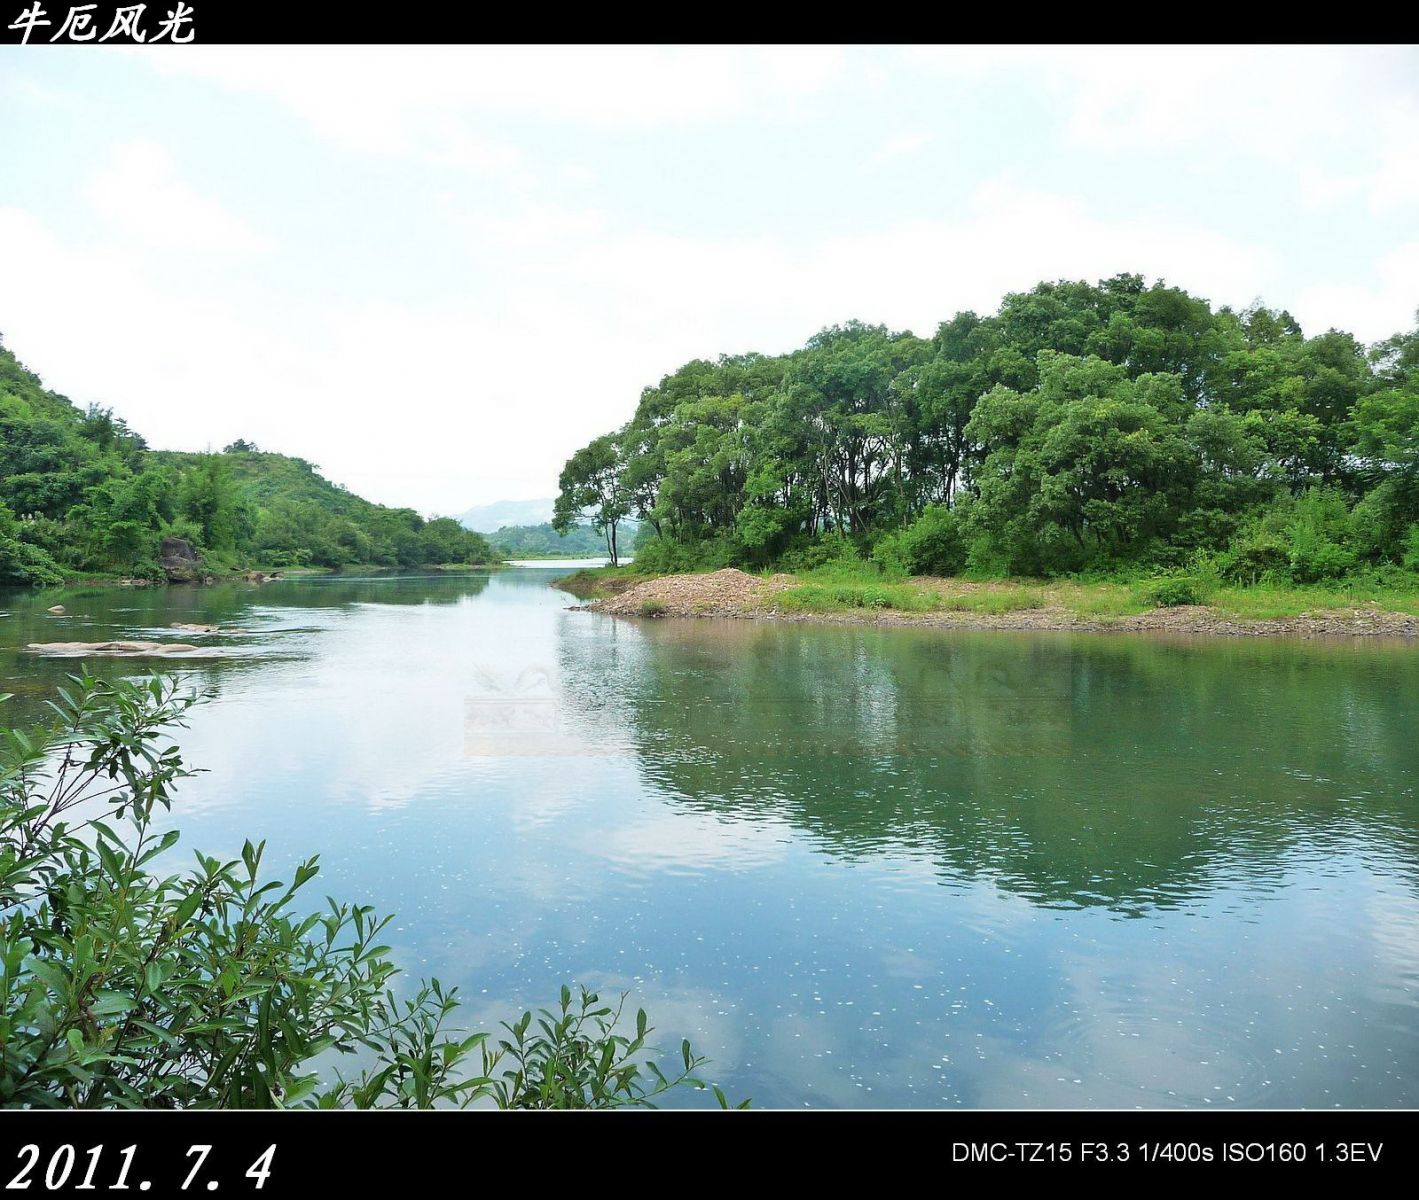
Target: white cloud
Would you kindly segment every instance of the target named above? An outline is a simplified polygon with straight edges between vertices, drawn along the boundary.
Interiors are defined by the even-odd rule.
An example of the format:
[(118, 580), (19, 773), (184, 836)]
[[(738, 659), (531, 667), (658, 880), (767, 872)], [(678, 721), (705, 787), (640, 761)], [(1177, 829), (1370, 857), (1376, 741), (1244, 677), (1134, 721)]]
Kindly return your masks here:
[(923, 130), (910, 130), (894, 134), (886, 139), (875, 156), (876, 160), (883, 161), (915, 154), (933, 141), (931, 134)]
[(120, 241), (131, 239), (184, 254), (213, 253), (238, 257), (265, 250), (268, 241), (241, 219), (227, 211), (221, 204), (199, 193), (178, 176), (173, 160), (163, 146), (151, 140), (135, 140), (116, 146), (107, 164), (94, 175), (87, 188), (88, 199), (95, 212), (110, 223), (112, 235)]
[(530, 273), (543, 273), (547, 288), (579, 289), (604, 296), (620, 322), (637, 321), (640, 336), (664, 347), (664, 369), (673, 369), (684, 357), (750, 349), (777, 351), (794, 347), (823, 325), (859, 317), (927, 334), (961, 307), (991, 311), (1006, 291), (1026, 289), (1042, 278), (1098, 278), (1129, 269), (1164, 277), (1221, 302), (1246, 303), (1275, 266), (1265, 250), (1185, 224), (1109, 221), (1090, 215), (1082, 203), (1065, 197), (1027, 191), (999, 182), (980, 187), (965, 212), (868, 233), (839, 235), (792, 250), (770, 239), (704, 240), (632, 231), (592, 238), (526, 265)]
[(1340, 281), (1318, 283), (1303, 289), (1292, 310), (1307, 332), (1314, 333), (1332, 327), (1354, 332), (1365, 342), (1375, 342), (1396, 332), (1414, 328), (1419, 308), (1419, 241), (1411, 241), (1397, 248), (1374, 263), (1368, 282)]
[(1373, 211), (1386, 212), (1406, 206), (1419, 205), (1419, 137), (1387, 155), (1369, 181), (1369, 203)]
[(152, 58), (158, 70), (204, 79), (240, 91), (270, 96), (287, 106), (317, 132), (358, 150), (389, 153), (424, 152), (439, 158), (461, 153), (470, 165), (499, 167), (517, 150), (480, 134), (478, 128), (488, 116), (512, 114), (603, 129), (636, 129), (701, 122), (747, 112), (764, 103), (793, 103), (823, 90), (842, 69), (843, 53), (826, 47), (768, 47), (731, 55), (718, 48), (578, 47), (269, 47), (255, 55), (243, 48), (192, 47), (182, 54)]
[(1301, 176), (1302, 196), (1313, 206), (1330, 206), (1360, 200), (1372, 215), (1383, 216), (1407, 208), (1419, 206), (1419, 135), (1397, 144), (1380, 157), (1374, 171), (1358, 174), (1332, 174), (1313, 168), (1304, 169)]
[(7, 344), (58, 388), (82, 403), (94, 401), (112, 405), (141, 432), (160, 432), (164, 445), (201, 449), (215, 430), (210, 399), (236, 402), (257, 371), (279, 374), (296, 366), (298, 348), (275, 335), (259, 321), (260, 314), (240, 312), (217, 295), (203, 294), (198, 286), (180, 295), (157, 283), (142, 248), (107, 242), (99, 247), (64, 240), (37, 217), (19, 208), (0, 207), (0, 243), (7, 247), (6, 269), (0, 273), (0, 304)]

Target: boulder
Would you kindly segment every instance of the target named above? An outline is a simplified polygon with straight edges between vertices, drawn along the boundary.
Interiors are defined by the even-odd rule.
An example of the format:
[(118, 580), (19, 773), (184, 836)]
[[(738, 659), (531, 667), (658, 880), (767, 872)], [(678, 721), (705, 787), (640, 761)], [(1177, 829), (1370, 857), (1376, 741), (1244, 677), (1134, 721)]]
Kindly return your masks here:
[(216, 633), (220, 631), (217, 625), (193, 623), (174, 622), (171, 627), (175, 629), (191, 632), (200, 633)]
[(160, 547), (160, 564), (169, 582), (180, 583), (202, 582), (204, 576), (201, 557), (189, 541), (179, 537), (164, 537)]
[(52, 615), (61, 615), (67, 611), (63, 605), (55, 605), (48, 608), (47, 612)]

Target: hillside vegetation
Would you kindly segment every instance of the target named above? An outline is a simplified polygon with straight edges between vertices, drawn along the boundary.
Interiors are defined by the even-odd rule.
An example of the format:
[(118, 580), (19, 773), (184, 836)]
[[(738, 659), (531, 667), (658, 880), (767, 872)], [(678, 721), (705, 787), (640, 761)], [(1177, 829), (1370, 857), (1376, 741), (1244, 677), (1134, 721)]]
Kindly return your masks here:
[(163, 537), (184, 537), (204, 556), (208, 570), (220, 571), (252, 566), (404, 566), (491, 561), (493, 551), (485, 539), (447, 518), (426, 520), (413, 510), (377, 506), (322, 478), (311, 463), (237, 442), (219, 454), (155, 451), (117, 415), (95, 406), (82, 411), (65, 397), (51, 391), (0, 344), (0, 582), (54, 583), (82, 573), (163, 578), (157, 557)]

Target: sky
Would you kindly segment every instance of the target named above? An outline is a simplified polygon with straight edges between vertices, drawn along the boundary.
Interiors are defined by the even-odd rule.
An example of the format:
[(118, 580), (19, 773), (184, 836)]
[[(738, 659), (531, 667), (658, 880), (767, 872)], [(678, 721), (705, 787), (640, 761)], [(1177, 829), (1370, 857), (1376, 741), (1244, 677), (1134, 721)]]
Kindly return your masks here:
[(1236, 308), (1258, 301), (1290, 310), (1310, 334), (1335, 326), (1371, 342), (1414, 326), (1419, 305), (1419, 48), (906, 48), (0, 47), (0, 337), (30, 368), (77, 403), (110, 406), (159, 449), (206, 450), (240, 438), (315, 462), (327, 476), (374, 500), (444, 515), (490, 501), (551, 496), (567, 455), (630, 417), (641, 390), (692, 358), (795, 349), (820, 328), (855, 318), (927, 335), (958, 310), (994, 311), (1003, 295), (1048, 280), (1139, 272)]

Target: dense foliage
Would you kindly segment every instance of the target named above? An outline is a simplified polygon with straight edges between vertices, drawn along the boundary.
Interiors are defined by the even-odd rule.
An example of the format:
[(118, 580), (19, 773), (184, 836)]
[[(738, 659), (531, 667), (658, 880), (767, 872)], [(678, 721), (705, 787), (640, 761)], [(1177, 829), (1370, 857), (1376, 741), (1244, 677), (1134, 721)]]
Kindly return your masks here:
[(323, 479), (309, 463), (237, 442), (218, 455), (155, 452), (117, 416), (96, 407), (82, 413), (68, 399), (49, 390), (0, 345), (0, 582), (55, 582), (81, 572), (160, 578), (159, 547), (165, 535), (187, 538), (215, 571), (248, 565), (333, 567), (350, 564), (401, 566), (489, 561), (493, 553), (485, 539), (447, 518), (427, 520), (411, 509), (393, 509), (370, 503)]
[[(399, 974), (380, 939), (389, 921), (367, 907), (334, 902), (307, 909), (302, 890), (318, 872), (315, 858), (298, 866), (289, 885), (259, 876), (264, 845), (245, 844), (239, 860), (225, 861), (199, 853), (187, 873), (159, 874), (178, 833), (156, 828), (154, 812), (171, 807), (174, 783), (191, 773), (166, 737), (192, 701), (159, 679), (140, 685), (77, 678), (52, 706), (59, 718), (52, 728), (0, 734), (0, 1107), (423, 1107), (481, 1102), (511, 1109), (646, 1106), (680, 1083), (704, 1087), (694, 1074), (704, 1061), (682, 1042), (677, 1068), (667, 1073), (646, 1058), (649, 1029), (643, 1010), (624, 1032), (620, 1011), (589, 991), (563, 988), (558, 1007), (504, 1023), (502, 1037), (451, 1030), (457, 995), (432, 980), (401, 996)], [(336, 1069), (342, 1054), (359, 1065), (351, 1074)]]
[(728, 565), (811, 567), (828, 559), (873, 557), (883, 567), (914, 572), (1041, 576), (1180, 568), (1200, 561), (1236, 583), (1269, 577), (1309, 583), (1364, 569), (1419, 568), (1419, 330), (1368, 348), (1336, 329), (1307, 338), (1289, 314), (1259, 307), (1237, 312), (1132, 274), (1095, 283), (1057, 282), (1007, 296), (995, 315), (957, 314), (927, 339), (855, 322), (819, 332), (803, 349), (778, 357), (750, 354), (689, 363), (644, 391), (631, 421), (577, 452), (563, 470), (558, 512), (566, 521), (586, 512), (603, 529), (630, 513), (652, 531), (636, 544), (638, 565), (659, 570)]

